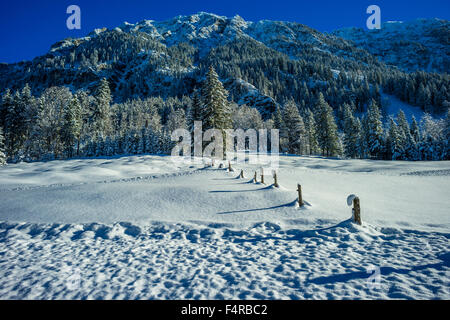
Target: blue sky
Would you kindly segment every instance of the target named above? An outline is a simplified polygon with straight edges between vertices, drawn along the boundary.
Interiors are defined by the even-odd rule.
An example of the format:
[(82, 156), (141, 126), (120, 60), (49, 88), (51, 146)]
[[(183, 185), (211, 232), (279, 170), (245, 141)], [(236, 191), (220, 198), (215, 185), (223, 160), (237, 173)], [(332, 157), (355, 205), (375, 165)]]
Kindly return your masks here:
[[(321, 31), (330, 31), (343, 27), (353, 26), (364, 27), (367, 18), (366, 9), (370, 4), (377, 4), (381, 9), (381, 21), (396, 20), (412, 20), (418, 18), (434, 18), (449, 19), (450, 0), (428, 0), (424, 1), (402, 0), (395, 1), (363, 0), (318, 0), (314, 1), (288, 0), (224, 0), (220, 1), (210, 0), (130, 0), (126, 1), (112, 0), (52, 0), (1, 0), (0, 5), (0, 61), (8, 63), (31, 59), (47, 52), (52, 44), (67, 37), (78, 37), (85, 36), (95, 28), (104, 27), (112, 28), (120, 25), (123, 21), (136, 22), (144, 19), (163, 20), (179, 15), (186, 15), (202, 11), (228, 16), (241, 15), (245, 20), (254, 21), (263, 19), (293, 21), (299, 22)], [(73, 3), (81, 7), (81, 30), (69, 30), (66, 26), (66, 8)]]

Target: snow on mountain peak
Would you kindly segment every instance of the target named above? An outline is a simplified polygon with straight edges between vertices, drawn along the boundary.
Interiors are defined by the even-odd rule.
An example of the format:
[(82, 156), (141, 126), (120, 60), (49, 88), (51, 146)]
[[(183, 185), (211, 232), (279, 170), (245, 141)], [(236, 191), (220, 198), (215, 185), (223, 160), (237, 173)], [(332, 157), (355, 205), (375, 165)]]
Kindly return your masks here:
[(450, 72), (450, 42), (449, 38), (450, 30), (450, 24), (447, 20), (435, 19), (417, 19), (412, 21), (388, 21), (383, 23), (380, 29), (368, 30), (360, 28), (346, 28), (335, 31), (333, 34), (344, 39), (352, 41), (358, 46), (362, 47), (388, 64), (396, 65), (408, 71), (414, 71), (418, 69), (433, 72)]

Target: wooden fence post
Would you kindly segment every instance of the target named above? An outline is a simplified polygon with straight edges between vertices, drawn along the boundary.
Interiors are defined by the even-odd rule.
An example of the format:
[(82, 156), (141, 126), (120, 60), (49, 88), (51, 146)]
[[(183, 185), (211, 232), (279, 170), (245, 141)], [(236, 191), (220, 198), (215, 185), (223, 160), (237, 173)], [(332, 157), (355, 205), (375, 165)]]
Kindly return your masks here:
[(262, 167), (261, 170), (261, 183), (264, 184), (264, 171)]
[(257, 172), (256, 170), (254, 175), (253, 182), (256, 183), (257, 183)]
[(244, 173), (243, 169), (241, 169), (240, 176), (240, 178), (244, 178)]
[(232, 170), (231, 163), (232, 162), (228, 161), (228, 169), (230, 173)]
[(274, 171), (273, 175), (274, 181), (274, 187), (277, 187), (278, 189), (279, 185), (277, 179), (277, 174), (275, 170)]
[(298, 201), (299, 207), (303, 206), (304, 205), (302, 197), (302, 192), (301, 185), (299, 184), (297, 184), (298, 197)]
[(353, 200), (353, 216), (354, 222), (360, 225), (362, 224), (360, 210), (360, 199), (357, 197), (356, 196)]
[(352, 194), (347, 197), (347, 202), (348, 206), (351, 206), (353, 203), (352, 214), (352, 218), (353, 222), (359, 224), (357, 225), (361, 225), (362, 224), (360, 208), (360, 199), (356, 195)]

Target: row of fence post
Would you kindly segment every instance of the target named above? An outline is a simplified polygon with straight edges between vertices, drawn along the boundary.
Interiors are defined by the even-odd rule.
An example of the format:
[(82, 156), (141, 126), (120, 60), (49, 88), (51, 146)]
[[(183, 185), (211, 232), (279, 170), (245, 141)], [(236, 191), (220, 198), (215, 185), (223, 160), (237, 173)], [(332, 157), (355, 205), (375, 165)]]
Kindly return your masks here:
[[(351, 195), (347, 198), (347, 202), (349, 206), (353, 205), (352, 212), (352, 221), (360, 225), (362, 224), (361, 218), (360, 201), (359, 196)], [(297, 200), (298, 206), (300, 207), (304, 206), (304, 203), (302, 193), (302, 186), (299, 184), (297, 184), (298, 199)], [(273, 186), (279, 188), (277, 172), (273, 169), (273, 177), (274, 181)], [(260, 182), (265, 185), (264, 178), (264, 171), (261, 167)], [(230, 160), (228, 163), (228, 172), (232, 172), (234, 171), (231, 165)], [(257, 171), (255, 171), (253, 179), (253, 183), (257, 183)], [(244, 178), (244, 171), (242, 168), (239, 175), (240, 178)], [(223, 168), (223, 163), (219, 163), (219, 168)], [(214, 167), (214, 160), (213, 158), (211, 165)]]

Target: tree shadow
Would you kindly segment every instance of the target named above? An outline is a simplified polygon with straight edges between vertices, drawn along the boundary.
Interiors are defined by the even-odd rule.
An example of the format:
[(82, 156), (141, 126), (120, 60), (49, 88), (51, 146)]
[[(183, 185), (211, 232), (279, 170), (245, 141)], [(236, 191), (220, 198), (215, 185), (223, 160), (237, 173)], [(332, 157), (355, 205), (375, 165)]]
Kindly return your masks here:
[[(285, 207), (295, 207), (297, 202), (297, 200), (295, 200), (288, 203), (282, 204), (275, 206), (260, 208), (246, 209), (242, 210), (238, 210), (222, 212), (218, 212), (217, 214), (225, 214), (240, 213), (258, 211), (263, 211), (268, 210), (277, 209)], [(272, 186), (267, 186), (269, 187), (261, 188), (263, 189), (249, 190), (250, 191), (255, 191), (267, 189), (272, 188)], [(306, 205), (307, 206), (312, 206), (306, 201), (303, 202), (306, 204), (299, 209), (304, 209)], [(235, 191), (228, 191), (231, 192), (237, 192)]]
[[(295, 229), (293, 230), (287, 230), (285, 234), (293, 234), (293, 236), (289, 237), (264, 236), (256, 235), (251, 238), (239, 239), (234, 239), (234, 242), (238, 243), (239, 242), (241, 243), (246, 242), (253, 243), (270, 240), (296, 241), (301, 241), (305, 238), (317, 236), (316, 232), (321, 232), (341, 227), (346, 229), (352, 225), (351, 219), (348, 219), (328, 227), (314, 229), (302, 230)], [(297, 200), (288, 204), (279, 206), (279, 207), (292, 205), (296, 204)], [(290, 232), (294, 230), (296, 232)]]
[(270, 185), (262, 188), (247, 190), (217, 190), (209, 191), (209, 193), (233, 193), (248, 192), (252, 192), (265, 190), (272, 189), (272, 186)]
[[(436, 257), (443, 261), (438, 263), (433, 263), (415, 266), (411, 266), (411, 268), (380, 267), (380, 275), (383, 276), (395, 273), (398, 274), (408, 274), (411, 272), (419, 271), (430, 268), (434, 268), (442, 271), (444, 267), (450, 267), (450, 252), (446, 252)], [(314, 284), (326, 284), (340, 282), (346, 282), (350, 280), (359, 279), (367, 279), (370, 275), (370, 273), (363, 271), (357, 271), (355, 272), (319, 277), (310, 280), (307, 282)]]

